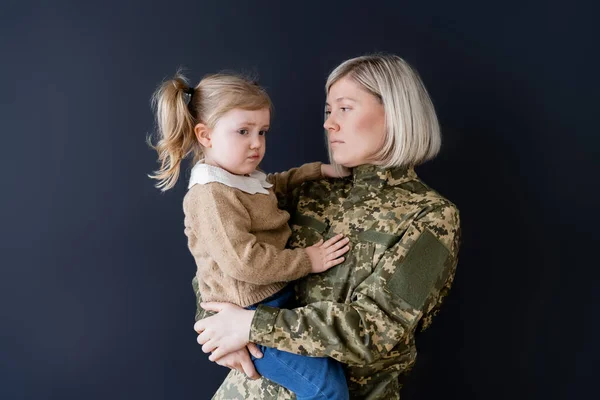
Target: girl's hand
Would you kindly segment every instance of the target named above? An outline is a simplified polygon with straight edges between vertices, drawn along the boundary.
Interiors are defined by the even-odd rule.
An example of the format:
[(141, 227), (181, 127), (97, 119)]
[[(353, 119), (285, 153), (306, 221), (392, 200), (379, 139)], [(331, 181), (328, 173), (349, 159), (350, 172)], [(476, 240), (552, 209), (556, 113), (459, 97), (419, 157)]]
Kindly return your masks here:
[(332, 267), (342, 263), (345, 259), (341, 256), (349, 251), (349, 239), (340, 234), (338, 234), (324, 243), (322, 239), (317, 243), (305, 249), (310, 259), (312, 266), (312, 273), (318, 273), (326, 271)]
[(217, 312), (217, 314), (203, 319), (196, 322), (194, 326), (194, 330), (199, 333), (197, 340), (199, 344), (202, 344), (202, 351), (206, 353), (213, 353), (209, 357), (209, 361), (215, 361), (227, 354), (243, 349), (249, 342), (249, 333), (255, 310), (247, 310), (231, 303), (204, 302), (200, 304), (203, 309)]
[(257, 358), (262, 358), (262, 353), (254, 343), (249, 343), (246, 348), (243, 348), (234, 352), (227, 354), (215, 361), (218, 365), (234, 369), (246, 374), (251, 379), (256, 379), (260, 378), (260, 374), (256, 370), (252, 361), (249, 355), (249, 352)]
[(330, 178), (337, 178), (349, 176), (351, 174), (351, 170), (347, 168), (340, 165), (338, 168), (339, 171), (335, 171), (337, 170), (330, 164), (322, 164), (321, 167), (321, 172), (323, 176)]

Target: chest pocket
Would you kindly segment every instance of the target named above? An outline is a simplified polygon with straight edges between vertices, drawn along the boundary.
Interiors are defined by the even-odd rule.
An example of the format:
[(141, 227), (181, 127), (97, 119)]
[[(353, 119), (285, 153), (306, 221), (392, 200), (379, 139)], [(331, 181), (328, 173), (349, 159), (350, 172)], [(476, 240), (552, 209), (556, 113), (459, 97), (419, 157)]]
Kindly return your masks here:
[(304, 214), (296, 213), (290, 220), (291, 230), (292, 228), (292, 234), (288, 243), (288, 247), (294, 248), (301, 247), (305, 248), (318, 242), (322, 238), (327, 239), (322, 236), (329, 230), (330, 225), (327, 219), (323, 222), (313, 217)]
[(370, 243), (372, 249), (371, 260), (373, 268), (376, 266), (387, 249), (388, 249), (394, 245), (400, 240), (401, 236), (384, 233), (373, 230), (367, 230), (357, 234), (357, 239), (361, 242)]

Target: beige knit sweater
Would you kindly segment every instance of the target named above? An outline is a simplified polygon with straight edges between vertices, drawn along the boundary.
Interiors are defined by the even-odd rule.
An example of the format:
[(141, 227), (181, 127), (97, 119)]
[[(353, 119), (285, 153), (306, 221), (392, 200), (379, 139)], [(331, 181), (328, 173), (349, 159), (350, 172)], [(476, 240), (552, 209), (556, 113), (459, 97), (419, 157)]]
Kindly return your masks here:
[(268, 189), (269, 194), (250, 194), (218, 182), (193, 185), (184, 197), (183, 206), (185, 217), (185, 233), (188, 238), (188, 246), (197, 263), (197, 277), (201, 296), (204, 301), (217, 301), (230, 302), (245, 307), (261, 301), (282, 289), (288, 282), (310, 274), (311, 263), (305, 249), (284, 249), (292, 230), (288, 227), (289, 213), (279, 209), (276, 194), (284, 195), (305, 181), (322, 178), (321, 163), (315, 162), (280, 173), (267, 175), (267, 181), (274, 185)]

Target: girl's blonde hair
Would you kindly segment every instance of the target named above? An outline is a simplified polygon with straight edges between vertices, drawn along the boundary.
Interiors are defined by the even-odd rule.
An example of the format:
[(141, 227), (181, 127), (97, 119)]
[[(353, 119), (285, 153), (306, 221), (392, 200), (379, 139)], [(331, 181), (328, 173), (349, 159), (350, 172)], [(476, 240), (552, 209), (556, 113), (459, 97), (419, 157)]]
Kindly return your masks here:
[[(341, 79), (347, 77), (354, 81), (363, 89), (375, 96), (384, 106), (386, 132), (382, 149), (374, 156), (383, 167), (415, 166), (434, 158), (439, 152), (441, 145), (441, 135), (438, 121), (433, 104), (417, 72), (403, 59), (395, 55), (375, 54), (350, 59), (342, 63), (331, 72), (326, 83), (326, 95), (332, 86)], [(331, 150), (328, 145), (330, 159), (333, 165)]]
[(164, 191), (171, 189), (176, 183), (180, 173), (181, 161), (192, 154), (194, 164), (203, 159), (203, 150), (195, 135), (194, 128), (198, 123), (204, 123), (210, 130), (224, 114), (233, 109), (256, 110), (267, 108), (272, 112), (272, 103), (265, 90), (248, 77), (229, 73), (223, 73), (207, 75), (193, 89), (189, 86), (188, 79), (178, 70), (174, 77), (163, 82), (153, 94), (151, 103), (155, 114), (157, 143), (153, 144), (150, 137), (147, 142), (158, 154), (158, 161), (162, 166), (148, 177), (158, 180), (156, 187)]

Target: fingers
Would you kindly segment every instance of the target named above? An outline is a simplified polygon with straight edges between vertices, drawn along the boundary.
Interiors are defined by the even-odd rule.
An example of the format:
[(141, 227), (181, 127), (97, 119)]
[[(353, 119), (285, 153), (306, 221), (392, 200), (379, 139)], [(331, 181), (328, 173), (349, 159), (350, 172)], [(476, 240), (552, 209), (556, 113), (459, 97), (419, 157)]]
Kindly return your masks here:
[(332, 267), (340, 264), (344, 262), (346, 258), (342, 257), (334, 260), (328, 261), (325, 264), (325, 270), (326, 270)]
[(215, 361), (227, 354), (230, 352), (228, 351), (223, 349), (223, 347), (219, 347), (209, 356), (209, 360), (214, 362)]
[(202, 347), (202, 351), (205, 353), (212, 353), (217, 347), (216, 342), (212, 340), (208, 340)]
[(200, 306), (205, 310), (217, 312), (223, 311), (222, 310), (227, 303), (211, 302), (201, 302)]
[(339, 234), (335, 236), (324, 242), (322, 246), (325, 249), (329, 248), (331, 246), (342, 239), (343, 238), (343, 234)]
[(237, 370), (241, 372), (244, 372), (241, 367), (241, 366), (238, 362), (234, 361), (232, 361), (232, 357), (229, 356), (231, 355), (227, 355), (215, 361), (216, 364), (225, 367), (229, 368), (231, 370)]
[(345, 237), (344, 237), (329, 246), (324, 248), (328, 253), (336, 251), (342, 248), (348, 244), (349, 242), (349, 238)]
[(202, 345), (203, 345), (208, 342), (211, 338), (208, 331), (206, 330), (203, 331), (203, 332), (199, 334), (197, 338), (197, 342)]
[[(197, 333), (201, 333), (205, 328), (204, 324), (204, 320), (205, 319), (197, 321), (194, 325), (194, 329)], [(209, 316), (208, 318), (210, 318)]]
[(349, 251), (349, 246), (346, 246), (340, 250), (334, 251), (326, 255), (325, 260), (326, 261), (331, 261), (339, 258), (344, 254)]
[(261, 358), (263, 357), (263, 353), (260, 350), (257, 345), (253, 343), (249, 343), (247, 346), (248, 351), (256, 358)]
[(247, 356), (241, 360), (241, 365), (244, 373), (251, 379), (258, 379), (260, 376), (257, 372), (253, 363), (250, 358)]

